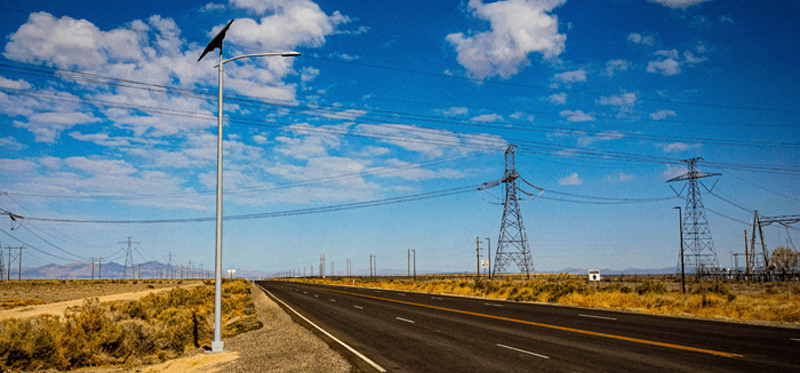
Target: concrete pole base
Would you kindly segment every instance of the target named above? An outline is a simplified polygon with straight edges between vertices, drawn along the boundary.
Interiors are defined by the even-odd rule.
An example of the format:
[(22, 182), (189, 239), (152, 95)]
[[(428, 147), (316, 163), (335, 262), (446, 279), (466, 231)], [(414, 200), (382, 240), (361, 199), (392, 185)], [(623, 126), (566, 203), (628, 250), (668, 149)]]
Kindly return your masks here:
[(206, 353), (217, 353), (230, 352), (225, 350), (224, 351), (223, 345), (224, 347), (224, 342), (222, 341), (212, 341), (211, 344), (211, 349), (210, 351), (206, 351)]

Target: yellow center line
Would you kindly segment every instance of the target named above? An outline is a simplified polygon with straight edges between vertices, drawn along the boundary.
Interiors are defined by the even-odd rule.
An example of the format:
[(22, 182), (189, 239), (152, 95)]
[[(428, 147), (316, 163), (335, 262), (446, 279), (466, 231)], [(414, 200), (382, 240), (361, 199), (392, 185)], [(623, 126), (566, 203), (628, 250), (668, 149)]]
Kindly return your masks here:
[(330, 289), (326, 289), (327, 291), (367, 298), (426, 308), (493, 319), (546, 328), (589, 335), (644, 344), (657, 346), (681, 350), (690, 351), (725, 357), (734, 358), (743, 357), (743, 355), (693, 347), (674, 344), (629, 337), (590, 331), (554, 325), (491, 315), (468, 311), (447, 308), (410, 302), (391, 299), (368, 295), (348, 292)]

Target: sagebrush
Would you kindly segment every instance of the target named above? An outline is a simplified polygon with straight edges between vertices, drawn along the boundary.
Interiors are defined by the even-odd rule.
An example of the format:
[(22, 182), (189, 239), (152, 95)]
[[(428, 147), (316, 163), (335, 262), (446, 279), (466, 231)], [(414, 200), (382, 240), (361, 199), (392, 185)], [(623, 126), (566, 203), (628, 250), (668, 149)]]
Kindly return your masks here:
[[(138, 300), (99, 303), (96, 298), (88, 300), (81, 306), (68, 309), (63, 318), (47, 315), (23, 319), (5, 319), (0, 324), (0, 362), (5, 369), (31, 371), (49, 369), (68, 370), (82, 367), (124, 364), (131, 366), (146, 363), (155, 363), (179, 356), (189, 349), (209, 344), (213, 336), (214, 290), (208, 286), (199, 286), (190, 290), (179, 287), (167, 292), (150, 294)], [(256, 317), (249, 283), (245, 280), (225, 280), (223, 284), (222, 310), (223, 338), (243, 332), (260, 328), (261, 324)]]

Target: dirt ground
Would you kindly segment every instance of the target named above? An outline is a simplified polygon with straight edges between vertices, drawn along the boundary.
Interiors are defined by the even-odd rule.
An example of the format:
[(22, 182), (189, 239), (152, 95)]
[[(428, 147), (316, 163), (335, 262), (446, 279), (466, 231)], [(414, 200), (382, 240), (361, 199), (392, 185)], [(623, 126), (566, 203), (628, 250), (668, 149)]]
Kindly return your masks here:
[(0, 305), (12, 303), (9, 301), (30, 300), (37, 300), (49, 303), (88, 298), (99, 297), (114, 294), (136, 292), (158, 289), (171, 288), (179, 285), (198, 284), (203, 280), (23, 280), (21, 281), (0, 281)]
[[(70, 300), (61, 300), (43, 304), (34, 303), (26, 304), (32, 299), (24, 300), (6, 300), (0, 299), (0, 304), (6, 305), (5, 309), (0, 308), (0, 320), (13, 317), (20, 318), (24, 318), (47, 314), (59, 316), (63, 316), (67, 308), (82, 305), (86, 299), (96, 298), (101, 302), (106, 302), (122, 300), (124, 301), (137, 300), (151, 293), (165, 291), (177, 287), (192, 288), (204, 284), (200, 281), (186, 281), (179, 284), (175, 282), (164, 287), (154, 288), (143, 287), (147, 290), (128, 292), (119, 292), (131, 289), (128, 285), (122, 284), (118, 287), (110, 286), (106, 286), (94, 287), (82, 293), (79, 291), (70, 292), (70, 295), (75, 295), (76, 297)], [(23, 304), (16, 307), (8, 308), (8, 305), (16, 304)], [(86, 297), (77, 297), (77, 295), (84, 295), (86, 294), (92, 294)], [(34, 286), (35, 289), (43, 289), (46, 287), (38, 286)], [(71, 286), (66, 284), (61, 287), (68, 288)], [(18, 291), (25, 287), (19, 286)], [(39, 300), (42, 298), (35, 298), (32, 300)], [(136, 289), (138, 284), (133, 284)], [(79, 288), (84, 285), (78, 285)]]

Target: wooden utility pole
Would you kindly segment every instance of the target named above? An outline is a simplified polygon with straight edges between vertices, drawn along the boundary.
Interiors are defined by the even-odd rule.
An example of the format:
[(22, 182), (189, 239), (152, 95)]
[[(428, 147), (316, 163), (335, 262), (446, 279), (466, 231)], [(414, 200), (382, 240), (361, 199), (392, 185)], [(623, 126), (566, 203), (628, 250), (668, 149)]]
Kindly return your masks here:
[(478, 237), (476, 237), (476, 252), (477, 262), (477, 266), (476, 270), (477, 278), (480, 278), (480, 238)]
[(748, 250), (747, 237), (747, 230), (744, 230), (745, 240), (745, 247), (746, 267), (746, 274), (747, 284), (750, 285), (750, 258)]

